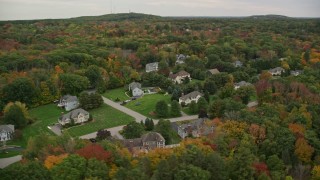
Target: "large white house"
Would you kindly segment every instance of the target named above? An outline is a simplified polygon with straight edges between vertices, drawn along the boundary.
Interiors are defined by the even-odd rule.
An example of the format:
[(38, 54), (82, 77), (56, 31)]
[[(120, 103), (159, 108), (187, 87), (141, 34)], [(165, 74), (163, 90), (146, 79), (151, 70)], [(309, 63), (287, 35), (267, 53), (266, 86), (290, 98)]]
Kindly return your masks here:
[(72, 111), (68, 113), (61, 116), (58, 120), (58, 121), (61, 125), (65, 125), (71, 123), (73, 120), (74, 124), (78, 124), (83, 123), (88, 121), (90, 116), (89, 117), (89, 112), (86, 111), (80, 108), (78, 109), (72, 110)]
[(66, 111), (69, 111), (79, 107), (79, 102), (77, 97), (76, 96), (66, 95), (62, 97), (59, 102), (58, 106), (60, 107), (64, 107)]
[(278, 76), (282, 74), (282, 73), (286, 71), (281, 67), (275, 67), (277, 68), (270, 69), (269, 72), (270, 73), (274, 76)]
[(190, 74), (188, 72), (184, 71), (181, 71), (175, 74), (170, 74), (169, 77), (172, 81), (178, 84), (181, 84), (186, 78), (190, 78), (188, 79), (191, 80)]
[(0, 141), (3, 142), (10, 140), (13, 138), (14, 130), (15, 132), (14, 125), (7, 124), (9, 125), (0, 125)]
[(197, 91), (194, 91), (190, 93), (179, 98), (179, 103), (182, 104), (180, 103), (185, 103), (185, 105), (189, 104), (193, 101), (195, 101), (197, 103), (199, 99), (199, 98), (203, 96), (203, 94)]
[(146, 64), (146, 70), (147, 74), (149, 72), (155, 71), (158, 71), (158, 62), (153, 62), (155, 63), (150, 63)]

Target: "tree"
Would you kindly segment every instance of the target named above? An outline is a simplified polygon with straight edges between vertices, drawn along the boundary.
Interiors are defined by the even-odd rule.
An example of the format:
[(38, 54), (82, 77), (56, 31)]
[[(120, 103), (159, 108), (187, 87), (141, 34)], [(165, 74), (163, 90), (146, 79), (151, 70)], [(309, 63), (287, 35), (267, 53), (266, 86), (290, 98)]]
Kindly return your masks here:
[(70, 155), (70, 156), (66, 158), (59, 164), (53, 167), (50, 172), (51, 172), (51, 175), (52, 179), (56, 180), (61, 179), (83, 179), (84, 176), (86, 171), (86, 159), (78, 155)]
[(86, 69), (85, 74), (86, 78), (87, 77), (90, 82), (91, 87), (95, 88), (102, 79), (102, 77), (101, 72), (99, 67), (95, 65), (91, 65)]
[(210, 95), (211, 93), (211, 95), (216, 93), (217, 89), (217, 87), (214, 81), (213, 80), (209, 78), (209, 79), (206, 80), (204, 84), (204, 88), (207, 93), (208, 91)]
[(129, 124), (125, 126), (123, 130), (123, 134), (126, 139), (139, 138), (142, 134), (144, 130), (144, 128), (141, 124), (134, 121), (135, 122), (130, 122)]
[(10, 102), (19, 101), (25, 103), (29, 106), (33, 104), (33, 101), (37, 94), (36, 90), (33, 83), (28, 79), (26, 78), (19, 78), (15, 80), (12, 83), (7, 85), (3, 87), (3, 96), (6, 103)]
[(86, 90), (89, 86), (90, 83), (87, 77), (82, 76), (74, 74), (70, 74), (66, 73), (67, 74), (60, 74), (59, 76), (59, 80), (60, 90), (62, 94), (71, 94), (75, 95), (78, 94), (84, 90)]
[(268, 158), (266, 162), (267, 165), (270, 171), (270, 176), (271, 174), (272, 179), (284, 179), (285, 175), (284, 170), (285, 170), (285, 166), (282, 160), (277, 157), (279, 156), (275, 155), (273, 155), (269, 157)]
[(105, 162), (101, 161), (98, 160), (93, 158), (94, 159), (90, 159), (87, 161), (87, 165), (85, 175), (85, 179), (109, 179), (109, 169)]
[(110, 137), (111, 137), (111, 132), (105, 129), (101, 129), (97, 132), (96, 139), (99, 141), (104, 140)]
[(152, 119), (146, 118), (144, 125), (146, 130), (148, 131), (152, 131), (154, 128), (154, 123)]
[(28, 123), (28, 120), (26, 116), (25, 118), (25, 115), (22, 110), (18, 105), (14, 104), (15, 105), (11, 105), (10, 107), (4, 115), (4, 122), (8, 124), (12, 124), (18, 129), (25, 127)]
[(90, 94), (86, 92), (82, 92), (79, 97), (79, 101), (83, 109), (88, 110), (100, 107), (103, 103), (103, 100), (100, 94), (96, 93)]
[(163, 118), (163, 117), (167, 117), (169, 113), (168, 106), (166, 102), (167, 101), (162, 100), (157, 102), (155, 111), (158, 117)]
[(165, 141), (166, 144), (170, 144), (171, 142), (171, 140), (172, 130), (170, 121), (166, 120), (159, 119), (158, 123), (155, 128), (155, 131), (159, 133), (164, 137)]
[(308, 144), (308, 142), (303, 138), (298, 138), (295, 144), (295, 154), (298, 158), (300, 160), (303, 162), (308, 163), (311, 161), (311, 158), (314, 152), (314, 148)]
[(200, 97), (197, 103), (198, 108), (198, 112), (203, 111), (207, 112), (208, 104), (208, 102), (204, 99), (206, 98)]
[(64, 154), (56, 156), (54, 155), (49, 155), (46, 159), (44, 163), (44, 165), (47, 169), (51, 169), (54, 166), (61, 163), (63, 160), (64, 159), (69, 156), (67, 155), (69, 154)]
[(179, 101), (180, 96), (181, 94), (180, 90), (176, 88), (176, 89), (173, 90), (171, 100), (173, 101), (174, 100)]
[(211, 173), (198, 167), (190, 164), (189, 165), (183, 164), (181, 164), (178, 169), (177, 171), (178, 172), (174, 174), (174, 179), (181, 180), (190, 180), (199, 179), (203, 180), (210, 179)]
[(243, 104), (245, 104), (245, 105), (249, 103), (250, 97), (250, 96), (254, 95), (255, 89), (251, 86), (243, 86), (236, 90), (236, 96), (237, 96), (241, 99)]
[(171, 111), (170, 111), (172, 116), (174, 117), (178, 117), (181, 116), (181, 108), (179, 103), (177, 102), (179, 101), (173, 100), (171, 103)]
[(76, 155), (77, 154), (87, 159), (91, 159), (94, 158), (100, 161), (110, 162), (111, 160), (111, 153), (107, 151), (105, 151), (101, 145), (93, 143), (91, 143), (83, 148), (76, 151)]
[(197, 103), (195, 101), (191, 101), (191, 103), (189, 105), (189, 111), (193, 114), (197, 113), (198, 111)]

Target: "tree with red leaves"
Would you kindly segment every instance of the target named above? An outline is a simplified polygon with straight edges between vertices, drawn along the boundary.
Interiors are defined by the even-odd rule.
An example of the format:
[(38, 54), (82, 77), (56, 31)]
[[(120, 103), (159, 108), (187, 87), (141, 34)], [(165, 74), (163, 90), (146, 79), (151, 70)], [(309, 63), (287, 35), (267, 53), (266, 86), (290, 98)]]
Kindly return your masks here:
[(83, 157), (87, 159), (96, 158), (97, 160), (109, 162), (111, 161), (111, 153), (107, 151), (104, 150), (103, 147), (97, 144), (90, 144), (85, 147), (81, 149), (79, 149), (76, 153)]
[(255, 170), (257, 175), (259, 176), (264, 173), (265, 174), (269, 176), (270, 174), (268, 167), (264, 162), (257, 162), (253, 164), (253, 166)]

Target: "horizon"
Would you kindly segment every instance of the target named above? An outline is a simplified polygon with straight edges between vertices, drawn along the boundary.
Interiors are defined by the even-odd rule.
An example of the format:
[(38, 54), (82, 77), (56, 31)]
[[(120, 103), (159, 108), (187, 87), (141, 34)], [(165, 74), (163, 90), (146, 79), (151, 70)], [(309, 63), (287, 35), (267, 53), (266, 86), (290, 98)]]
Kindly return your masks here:
[(297, 0), (282, 0), (284, 1), (271, 0), (267, 2), (263, 2), (251, 0), (244, 0), (240, 1), (234, 0), (199, 0), (195, 1), (191, 0), (177, 0), (172, 2), (168, 0), (163, 0), (159, 1), (153, 0), (138, 0), (134, 1), (122, 0), (93, 0), (89, 2), (84, 0), (30, 0), (26, 1), (22, 0), (0, 0), (0, 21), (23, 20), (59, 19), (66, 19), (85, 16), (98, 16), (108, 14), (114, 14), (136, 12), (134, 13), (149, 14), (165, 17), (242, 17), (266, 15), (278, 15), (290, 17), (305, 18), (320, 18), (320, 1), (314, 0), (307, 0), (303, 1)]

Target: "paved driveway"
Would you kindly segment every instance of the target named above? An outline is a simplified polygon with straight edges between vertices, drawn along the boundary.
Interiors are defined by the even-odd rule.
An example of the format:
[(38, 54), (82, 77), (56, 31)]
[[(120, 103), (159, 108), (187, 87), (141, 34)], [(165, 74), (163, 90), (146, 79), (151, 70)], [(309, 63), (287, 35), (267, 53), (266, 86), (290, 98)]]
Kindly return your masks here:
[(0, 159), (0, 168), (2, 168), (2, 169), (12, 164), (21, 160), (22, 159), (22, 155), (18, 155), (13, 157), (8, 158), (4, 158)]

